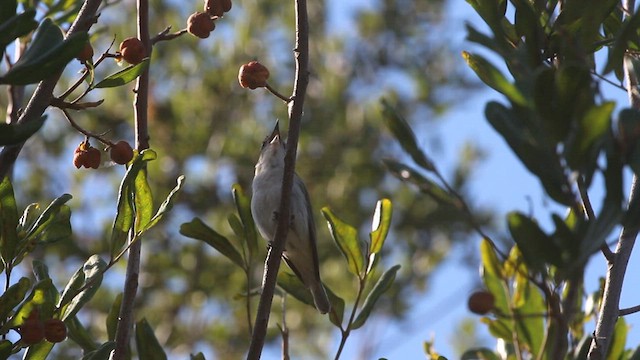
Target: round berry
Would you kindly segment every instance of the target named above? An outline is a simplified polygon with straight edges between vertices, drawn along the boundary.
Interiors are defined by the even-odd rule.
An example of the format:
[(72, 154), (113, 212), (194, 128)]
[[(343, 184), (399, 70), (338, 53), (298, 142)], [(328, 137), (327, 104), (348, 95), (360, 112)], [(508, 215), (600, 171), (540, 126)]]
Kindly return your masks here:
[(239, 71), (238, 78), (240, 85), (244, 88), (255, 89), (259, 87), (264, 87), (268, 84), (266, 81), (270, 75), (268, 70), (265, 66), (260, 63), (256, 61), (252, 61), (248, 63), (243, 65), (242, 65)]
[(224, 13), (230, 11), (232, 4), (231, 0), (206, 0), (205, 2), (204, 11), (212, 16), (222, 17)]
[(471, 294), (468, 300), (468, 307), (470, 311), (476, 314), (480, 315), (484, 315), (494, 309), (495, 305), (495, 297), (490, 292), (482, 290), (484, 291), (477, 291)]
[(188, 22), (187, 27), (188, 32), (200, 38), (205, 38), (209, 37), (210, 33), (215, 29), (215, 24), (208, 13), (195, 12), (188, 18)]
[(44, 336), (48, 342), (56, 343), (61, 342), (65, 340), (67, 335), (67, 330), (66, 326), (62, 320), (56, 319), (49, 319), (44, 322)]
[(124, 140), (119, 141), (110, 148), (110, 154), (111, 160), (118, 164), (123, 165), (128, 163), (133, 157), (133, 150), (129, 143)]
[(146, 56), (146, 52), (141, 40), (137, 38), (133, 37), (129, 37), (122, 42), (119, 47), (121, 56), (124, 60), (130, 64), (137, 64), (141, 62)]
[(38, 319), (34, 318), (27, 318), (19, 328), (18, 331), (20, 333), (22, 342), (29, 346), (34, 345), (40, 342), (44, 339), (45, 335), (44, 326), (42, 322)]

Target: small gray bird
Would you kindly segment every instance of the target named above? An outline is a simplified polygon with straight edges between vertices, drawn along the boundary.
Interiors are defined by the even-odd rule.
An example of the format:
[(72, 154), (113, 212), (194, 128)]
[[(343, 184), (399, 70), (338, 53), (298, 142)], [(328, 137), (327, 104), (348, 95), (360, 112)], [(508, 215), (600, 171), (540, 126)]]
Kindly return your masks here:
[[(312, 294), (315, 305), (319, 312), (324, 314), (330, 311), (331, 307), (326, 293), (320, 279), (318, 255), (316, 245), (316, 231), (309, 196), (304, 184), (295, 173), (294, 178), (290, 208), (290, 225), (283, 253), (283, 259)], [(278, 209), (280, 204), (282, 180), (284, 171), (285, 143), (281, 138), (277, 122), (274, 130), (263, 142), (258, 162), (255, 167), (255, 173), (252, 186), (253, 192), (251, 203), (251, 210), (258, 229), (263, 237), (270, 242), (274, 241), (277, 224)]]

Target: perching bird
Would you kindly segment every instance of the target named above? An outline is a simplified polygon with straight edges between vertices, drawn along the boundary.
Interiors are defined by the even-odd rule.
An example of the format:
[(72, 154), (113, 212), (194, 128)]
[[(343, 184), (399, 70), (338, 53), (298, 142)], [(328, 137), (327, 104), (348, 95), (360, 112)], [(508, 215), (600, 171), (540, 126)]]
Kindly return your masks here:
[[(290, 226), (282, 256), (287, 264), (310, 291), (317, 309), (324, 314), (330, 311), (331, 306), (324, 288), (320, 280), (318, 255), (316, 245), (316, 231), (309, 196), (304, 184), (298, 176), (294, 174), (290, 212)], [(278, 211), (280, 203), (282, 182), (284, 171), (285, 143), (281, 138), (277, 122), (274, 130), (263, 142), (258, 162), (255, 167), (255, 172), (252, 186), (253, 192), (251, 203), (252, 214), (256, 224), (262, 236), (270, 242), (274, 241), (277, 224)]]

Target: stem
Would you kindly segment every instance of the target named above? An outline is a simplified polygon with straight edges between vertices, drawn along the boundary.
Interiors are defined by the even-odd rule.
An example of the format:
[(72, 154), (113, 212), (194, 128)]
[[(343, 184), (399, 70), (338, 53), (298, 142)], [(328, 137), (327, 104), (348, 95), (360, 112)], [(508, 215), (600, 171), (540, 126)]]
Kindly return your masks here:
[[(627, 266), (638, 232), (638, 226), (624, 226), (620, 233), (616, 249), (613, 255), (614, 261), (608, 264), (605, 286), (600, 315), (598, 319), (588, 355), (588, 360), (597, 360), (604, 359), (607, 354), (617, 319), (620, 314), (619, 302)], [(627, 54), (624, 59), (623, 66), (630, 106), (636, 110), (640, 109), (640, 95), (637, 89), (638, 84), (637, 75), (634, 71)], [(629, 204), (636, 202), (640, 196), (640, 187), (638, 183), (638, 177), (634, 175), (629, 196)], [(635, 7), (634, 0), (622, 0), (622, 7), (628, 11), (627, 17), (632, 16), (632, 12)]]
[(366, 279), (359, 279), (359, 287), (357, 295), (347, 325), (346, 329), (341, 329), (341, 341), (338, 349), (336, 353), (335, 360), (338, 360), (344, 348), (346, 341), (349, 336), (351, 331), (351, 327), (355, 318), (356, 311), (357, 309), (366, 284)]
[[(42, 115), (49, 105), (53, 96), (53, 91), (57, 83), (61, 76), (62, 70), (59, 73), (55, 74), (39, 83), (24, 111), (18, 119), (16, 123), (26, 123), (38, 120)], [(66, 35), (68, 37), (76, 33), (84, 32), (88, 31), (91, 26), (95, 21), (95, 15), (102, 1), (100, 0), (85, 0), (76, 18)], [(24, 144), (24, 142), (18, 144), (4, 147), (0, 153), (0, 180), (8, 175), (17, 159)]]
[(308, 79), (308, 25), (306, 0), (295, 0), (296, 34), (296, 44), (294, 52), (296, 68), (292, 100), (289, 104), (289, 127), (284, 171), (278, 220), (275, 237), (267, 256), (260, 300), (257, 311), (256, 319), (248, 354), (246, 359), (255, 360), (260, 358), (264, 344), (269, 317), (282, 253), (289, 225), (289, 211), (295, 167), (295, 160), (301, 120)]
[[(116, 331), (116, 345), (112, 360), (121, 360), (126, 358), (127, 347), (133, 322), (134, 303), (137, 291), (140, 268), (141, 241), (135, 241), (130, 245), (124, 289), (118, 324)], [(148, 121), (147, 111), (149, 86), (149, 67), (146, 67), (137, 80), (135, 91), (134, 108), (136, 146), (139, 151), (149, 148)], [(147, 52), (148, 57), (151, 53), (151, 45), (149, 35), (149, 7), (148, 0), (137, 0), (137, 11), (138, 19), (137, 24), (138, 36)], [(134, 238), (135, 229), (130, 232), (131, 242)]]

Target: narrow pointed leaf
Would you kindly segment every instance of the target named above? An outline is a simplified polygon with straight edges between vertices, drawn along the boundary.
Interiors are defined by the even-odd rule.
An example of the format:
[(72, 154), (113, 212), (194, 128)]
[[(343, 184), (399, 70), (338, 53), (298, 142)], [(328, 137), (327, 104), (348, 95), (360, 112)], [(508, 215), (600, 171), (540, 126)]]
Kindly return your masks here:
[(404, 164), (391, 159), (384, 159), (383, 163), (390, 173), (402, 181), (416, 185), (420, 191), (428, 195), (440, 204), (446, 206), (451, 206), (458, 209), (460, 206), (459, 201), (452, 196), (444, 189), (439, 185), (422, 175), (414, 169)]
[(140, 235), (149, 229), (157, 224), (164, 216), (167, 213), (172, 209), (175, 199), (180, 192), (184, 183), (185, 175), (180, 175), (177, 179), (177, 184), (171, 191), (167, 197), (160, 206), (156, 213), (147, 224), (146, 226), (139, 230), (139, 235)]
[(242, 268), (245, 267), (244, 261), (241, 255), (235, 247), (230, 243), (228, 239), (206, 225), (198, 218), (194, 218), (190, 223), (183, 223), (180, 227), (180, 233), (185, 236), (203, 241), (217, 250), (223, 255)]
[(485, 84), (506, 96), (511, 102), (522, 106), (526, 105), (527, 101), (520, 91), (516, 87), (513, 83), (506, 78), (502, 73), (489, 62), (481, 56), (469, 53), (465, 51), (461, 55), (468, 65), (478, 76)]
[(329, 318), (332, 323), (338, 327), (341, 327), (344, 317), (345, 301), (331, 290), (329, 287), (325, 286), (325, 289), (331, 305), (331, 310), (329, 314)]
[(297, 276), (287, 271), (284, 270), (279, 272), (277, 280), (277, 285), (285, 291), (296, 299), (306, 304), (315, 308), (313, 298), (310, 292), (299, 279)]
[[(65, 321), (67, 319), (74, 316), (95, 294), (102, 282), (104, 272), (107, 265), (98, 255), (92, 255), (73, 276), (63, 291), (58, 307), (62, 308), (61, 320)], [(81, 288), (83, 290), (78, 293)]]
[(34, 18), (36, 14), (36, 9), (29, 9), (20, 14), (16, 14), (15, 11), (11, 14), (15, 14), (11, 17), (4, 19), (4, 15), (8, 15), (10, 13), (5, 13), (1, 11), (2, 15), (0, 15), (0, 50), (2, 50), (8, 45), (16, 39), (29, 33), (38, 27), (38, 23)]
[(131, 65), (126, 68), (111, 75), (94, 85), (93, 88), (105, 88), (116, 87), (124, 85), (136, 79), (147, 67), (149, 63), (149, 58), (146, 58), (141, 62), (135, 65)]
[(20, 304), (27, 294), (31, 286), (31, 282), (29, 278), (22, 277), (18, 282), (10, 286), (0, 297), (0, 318), (6, 319), (8, 316), (18, 304)]
[(377, 202), (372, 223), (372, 230), (370, 233), (369, 256), (368, 267), (366, 272), (370, 273), (375, 266), (379, 257), (378, 253), (380, 252), (386, 239), (390, 227), (392, 212), (392, 202), (388, 199), (382, 199)]
[(399, 265), (395, 265), (389, 269), (383, 274), (367, 296), (360, 311), (352, 324), (351, 329), (359, 329), (366, 321), (370, 315), (377, 301), (392, 285), (397, 273), (401, 266)]
[(624, 317), (619, 317), (616, 322), (614, 329), (613, 336), (606, 359), (624, 359), (623, 355), (625, 352), (625, 347), (629, 328)]
[(86, 328), (82, 324), (76, 316), (68, 318), (65, 322), (67, 329), (68, 337), (81, 347), (84, 353), (88, 353), (97, 349), (98, 345), (94, 341), (92, 336)]
[(47, 341), (42, 341), (38, 343), (29, 347), (23, 357), (23, 360), (45, 360), (50, 353), (54, 345), (55, 344)]
[(31, 290), (29, 294), (16, 311), (10, 321), (3, 326), (2, 330), (19, 327), (35, 308), (39, 308), (50, 306), (47, 303), (51, 289), (56, 290), (50, 278), (38, 282)]
[(562, 250), (555, 243), (552, 238), (545, 234), (533, 220), (523, 214), (517, 212), (513, 212), (507, 215), (509, 229), (512, 236), (528, 265), (532, 268), (539, 271), (544, 271), (546, 264), (549, 264), (560, 267), (564, 266), (562, 254)]
[(255, 254), (258, 249), (258, 239), (255, 225), (251, 211), (251, 202), (249, 197), (244, 192), (242, 188), (239, 184), (234, 184), (232, 190), (233, 196), (239, 216), (243, 226), (245, 236), (250, 252)]
[(167, 357), (147, 320), (144, 318), (136, 323), (135, 331), (136, 347), (138, 351), (138, 355), (140, 359), (166, 360)]
[(328, 207), (323, 207), (322, 212), (327, 222), (333, 238), (335, 242), (347, 261), (349, 271), (356, 276), (361, 277), (364, 270), (364, 258), (358, 241), (357, 232), (355, 228), (339, 219)]
[(83, 356), (81, 360), (109, 360), (111, 352), (115, 349), (116, 345), (115, 341), (108, 341), (103, 344), (99, 346), (96, 350), (90, 352)]
[(388, 101), (383, 99), (381, 102), (383, 108), (382, 111), (384, 123), (394, 136), (398, 140), (404, 151), (408, 153), (417, 164), (428, 171), (433, 171), (434, 167), (433, 163), (418, 146), (416, 138), (414, 133), (405, 119), (390, 105)]
[(18, 213), (12, 185), (8, 177), (5, 177), (0, 184), (0, 254), (2, 258), (2, 261), (5, 266), (12, 263), (17, 245), (18, 241), (16, 230), (18, 223)]
[(114, 300), (111, 306), (108, 314), (106, 320), (106, 327), (108, 339), (111, 341), (115, 340), (117, 327), (119, 320), (119, 315), (123, 297), (123, 293), (119, 293)]
[(135, 218), (134, 229), (137, 231), (146, 227), (149, 223), (153, 215), (153, 198), (151, 190), (147, 180), (147, 167), (142, 167), (135, 177), (134, 184), (134, 190), (133, 195), (135, 210)]

